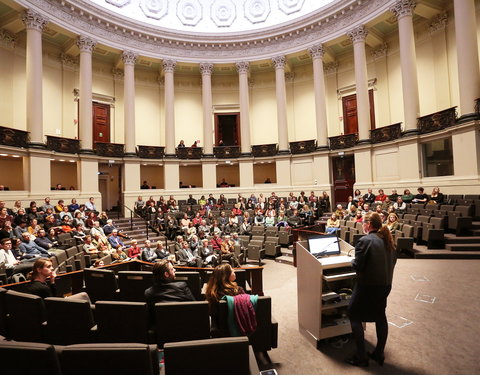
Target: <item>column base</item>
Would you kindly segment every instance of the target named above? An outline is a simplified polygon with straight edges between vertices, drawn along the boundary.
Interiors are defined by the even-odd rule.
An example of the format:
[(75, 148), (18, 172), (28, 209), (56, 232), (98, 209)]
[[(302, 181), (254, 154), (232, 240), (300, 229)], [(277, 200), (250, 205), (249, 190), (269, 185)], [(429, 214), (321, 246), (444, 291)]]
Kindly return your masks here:
[(213, 158), (216, 156), (213, 154), (204, 154), (203, 153), (202, 158)]
[(164, 156), (165, 158), (169, 158), (171, 159), (173, 158), (177, 158), (176, 154), (165, 154)]
[(457, 119), (456, 123), (459, 124), (465, 123), (477, 120), (480, 120), (480, 118), (479, 114), (475, 113), (468, 113), (470, 114), (465, 114), (461, 116)]
[(124, 157), (131, 158), (139, 156), (134, 152), (126, 152), (125, 154), (124, 152)]
[(278, 153), (280, 155), (290, 154), (290, 150), (279, 150)]
[(321, 146), (317, 146), (316, 149), (318, 151), (329, 150), (329, 146), (327, 145), (323, 145)]
[(82, 154), (92, 155), (95, 154), (94, 150), (90, 149), (80, 149), (79, 153)]
[(250, 152), (242, 152), (241, 155), (241, 157), (251, 157), (252, 155), (252, 153)]
[(46, 149), (46, 144), (39, 142), (29, 142), (28, 145), (29, 148), (40, 149)]
[(357, 143), (358, 145), (365, 144), (369, 144), (371, 143), (371, 139), (361, 139), (363, 140), (359, 140)]
[(419, 130), (417, 129), (409, 129), (407, 130), (402, 133), (402, 137), (405, 137), (414, 136), (419, 134)]

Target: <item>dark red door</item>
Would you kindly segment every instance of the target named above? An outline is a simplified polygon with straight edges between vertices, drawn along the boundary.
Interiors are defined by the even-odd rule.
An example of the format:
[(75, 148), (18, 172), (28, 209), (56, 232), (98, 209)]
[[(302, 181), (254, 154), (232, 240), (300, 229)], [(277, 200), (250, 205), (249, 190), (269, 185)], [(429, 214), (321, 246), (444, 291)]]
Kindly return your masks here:
[(334, 200), (332, 200), (332, 210), (334, 210), (333, 202), (340, 203), (344, 203), (348, 202), (348, 196), (353, 195), (353, 187), (355, 183), (355, 172), (354, 155), (345, 155), (347, 156), (333, 157), (332, 160), (333, 184), (334, 184)]
[(218, 145), (220, 140), (222, 140), (224, 146), (241, 146), (240, 131), (240, 113), (229, 113), (227, 114), (215, 114), (215, 144)]
[(93, 122), (92, 120), (93, 128), (93, 142), (105, 142), (110, 143), (110, 105), (94, 102), (92, 104), (92, 110)]
[[(344, 123), (344, 134), (349, 134), (358, 133), (357, 103), (356, 94), (352, 94), (342, 98), (343, 113)], [(371, 129), (375, 129), (375, 120), (374, 101), (373, 90), (369, 90), (370, 115), (371, 123)]]

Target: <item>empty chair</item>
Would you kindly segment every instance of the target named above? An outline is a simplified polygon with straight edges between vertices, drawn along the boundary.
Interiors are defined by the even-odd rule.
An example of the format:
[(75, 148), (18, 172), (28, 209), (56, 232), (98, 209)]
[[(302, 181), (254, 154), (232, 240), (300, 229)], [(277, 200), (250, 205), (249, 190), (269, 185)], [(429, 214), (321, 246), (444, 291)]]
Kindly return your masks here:
[(202, 300), (201, 291), (201, 285), (202, 287), (200, 275), (198, 272), (185, 272), (181, 271), (183, 272), (176, 272), (175, 276), (175, 280), (177, 281), (181, 281), (186, 282), (190, 290), (197, 301)]
[(78, 250), (76, 246), (71, 246), (65, 250), (67, 257), (68, 258), (72, 257), (78, 253)]
[(68, 248), (72, 246), (76, 246), (76, 239), (72, 237), (71, 233), (70, 232), (68, 233), (62, 233), (58, 235), (58, 240), (60, 247), (64, 249)]
[(210, 332), (209, 309), (208, 302), (204, 301), (198, 301), (194, 302), (166, 303), (155, 303), (155, 315), (157, 343), (158, 347), (163, 347), (164, 343), (191, 340), (205, 339), (210, 337)]
[(290, 245), (293, 241), (293, 236), (290, 231), (290, 230), (284, 227), (281, 227), (279, 233), (278, 232), (279, 240), (279, 244), (282, 245), (286, 246)]
[(259, 265), (261, 264), (261, 259), (263, 259), (265, 255), (265, 250), (263, 247), (262, 243), (259, 241), (251, 241), (248, 245), (247, 250), (248, 259), (258, 261)]
[(444, 229), (436, 229), (434, 223), (424, 223), (422, 233), (422, 240), (426, 242), (428, 249), (434, 248), (443, 249), (445, 245), (444, 233)]
[[(257, 325), (256, 331), (250, 335), (249, 340), (255, 352), (266, 352), (278, 346), (278, 323), (272, 319), (271, 310), (271, 297), (267, 296), (259, 296), (255, 310)], [(217, 322), (218, 326), (218, 334), (223, 337), (230, 336), (228, 325), (228, 310), (226, 301), (221, 300), (219, 304), (219, 313)]]
[(23, 374), (27, 375), (34, 374), (39, 374), (58, 375), (62, 374), (60, 370), (60, 366), (55, 348), (51, 345), (42, 343), (9, 341), (4, 340), (0, 340), (0, 361), (3, 374)]
[(44, 326), (43, 324), (46, 320), (46, 314), (44, 302), (42, 298), (38, 296), (9, 290), (6, 294), (7, 315), (8, 313), (7, 326), (8, 338), (17, 341), (21, 341), (44, 342)]
[(280, 248), (281, 248), (277, 241), (279, 241), (278, 237), (267, 237), (265, 242), (264, 245), (265, 251), (265, 255), (276, 257), (281, 254)]
[(349, 243), (350, 241), (350, 236), (349, 227), (345, 226), (341, 226), (340, 229), (340, 238), (346, 242)]
[(414, 229), (412, 225), (404, 224), (401, 231), (396, 231), (395, 238), (396, 246), (398, 252), (402, 252), (410, 254), (412, 253), (413, 246), (414, 240), (413, 235)]
[(119, 374), (152, 375), (159, 373), (158, 356), (155, 345), (150, 345), (138, 343), (105, 343), (97, 344), (80, 344), (57, 348), (58, 355), (60, 360), (61, 369), (63, 374), (74, 375), (83, 375), (87, 374), (92, 375)]
[(96, 302), (98, 300), (117, 300), (117, 281), (114, 273), (112, 270), (100, 269), (92, 269), (88, 268), (84, 270), (84, 277), (85, 281), (86, 291), (90, 298), (92, 302)]
[(246, 337), (233, 337), (231, 338), (219, 338), (171, 343), (166, 344), (164, 348), (165, 370), (165, 375), (182, 375), (187, 374), (206, 375), (227, 373), (231, 375), (259, 374), (259, 369), (252, 350)]
[(145, 302), (145, 298), (144, 293), (146, 289), (152, 286), (153, 282), (153, 276), (152, 272), (146, 271), (119, 271), (117, 275), (118, 275), (119, 296), (121, 300), (126, 301), (130, 301)]
[(245, 270), (243, 269), (234, 269), (234, 270), (236, 277), (235, 283), (236, 282), (238, 286), (242, 287), (246, 292), (247, 290), (247, 274)]
[(44, 300), (47, 313), (47, 318), (46, 335), (49, 343), (57, 345), (67, 345), (81, 343), (87, 343), (92, 341), (92, 329), (94, 322), (91, 307), (88, 301), (74, 298), (65, 298), (49, 297)]
[(124, 342), (149, 343), (149, 335), (148, 328), (149, 322), (147, 305), (146, 302), (105, 301), (97, 301), (95, 305), (95, 318), (97, 325), (97, 337), (99, 342)]

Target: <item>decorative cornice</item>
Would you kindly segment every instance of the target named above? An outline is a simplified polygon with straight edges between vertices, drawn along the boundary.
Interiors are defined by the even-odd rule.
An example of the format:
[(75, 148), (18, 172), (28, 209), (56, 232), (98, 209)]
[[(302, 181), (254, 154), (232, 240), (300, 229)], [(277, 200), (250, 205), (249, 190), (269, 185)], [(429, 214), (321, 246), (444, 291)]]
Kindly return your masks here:
[(399, 19), (406, 16), (413, 16), (413, 12), (416, 6), (416, 2), (413, 0), (398, 0), (390, 9), (390, 10), (398, 20)]
[(326, 64), (324, 64), (324, 71), (326, 75), (329, 75), (336, 74), (338, 70), (339, 64), (339, 62), (338, 61), (334, 61)]
[(249, 69), (249, 62), (245, 61), (240, 61), (242, 62), (236, 62), (235, 65), (238, 73), (240, 74), (244, 73), (243, 74), (247, 73), (248, 75)]
[(387, 43), (383, 43), (378, 47), (376, 49), (372, 50), (371, 54), (374, 60), (377, 60), (387, 57), (388, 47)]
[(15, 46), (16, 40), (16, 36), (6, 30), (0, 29), (0, 46), (1, 46), (9, 48), (14, 48)]
[(280, 56), (276, 56), (271, 59), (274, 65), (275, 69), (284, 69), (286, 63), (286, 59), (285, 56), (281, 55)]
[(202, 75), (210, 75), (212, 74), (214, 65), (211, 63), (200, 63), (199, 67)]
[(122, 59), (125, 65), (135, 65), (135, 64), (137, 60), (138, 54), (135, 52), (127, 50), (126, 50), (122, 52)]
[(167, 73), (174, 73), (176, 66), (176, 61), (174, 60), (169, 59), (165, 59), (162, 64), (164, 72)]
[(445, 30), (448, 20), (448, 15), (445, 11), (445, 13), (440, 14), (433, 18), (429, 24), (429, 28), (430, 34), (433, 34), (439, 31)]
[(352, 25), (356, 25), (379, 16), (387, 11), (394, 4), (394, 0), (371, 0), (367, 1), (349, 0), (342, 0), (288, 23), (255, 31), (238, 32), (212, 36), (207, 34), (184, 31), (177, 31), (140, 23), (123, 17), (119, 17), (91, 2), (76, 0), (15, 0), (27, 9), (31, 6), (49, 18), (57, 25), (79, 35), (89, 35), (100, 43), (119, 50), (129, 49), (143, 56), (161, 59), (172, 59), (180, 61), (197, 63), (201, 62), (226, 63), (233, 61), (257, 61), (281, 54), (286, 55), (304, 50), (320, 41), (333, 39), (345, 35), (345, 29)]
[(323, 58), (325, 54), (325, 50), (322, 44), (316, 44), (318, 45), (314, 45), (308, 48), (308, 51), (313, 60), (318, 58), (323, 59)]
[(80, 35), (82, 36), (79, 36), (76, 42), (76, 44), (82, 53), (83, 52), (87, 52), (92, 53), (92, 52), (95, 47), (97, 43), (96, 41), (86, 36)]
[(49, 20), (47, 17), (45, 17), (39, 13), (35, 12), (30, 9), (27, 9), (24, 13), (23, 11), (21, 18), (27, 29), (31, 29), (36, 30), (42, 32), (46, 25), (48, 24)]
[(348, 32), (347, 33), (348, 37), (352, 40), (353, 43), (362, 42), (364, 42), (368, 34), (368, 30), (362, 25), (356, 27)]

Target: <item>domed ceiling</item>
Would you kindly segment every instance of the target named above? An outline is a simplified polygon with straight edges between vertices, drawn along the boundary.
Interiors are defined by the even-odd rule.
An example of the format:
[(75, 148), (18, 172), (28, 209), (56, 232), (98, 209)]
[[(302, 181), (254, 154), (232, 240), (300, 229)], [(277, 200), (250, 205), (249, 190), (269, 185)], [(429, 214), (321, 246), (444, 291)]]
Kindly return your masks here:
[(214, 33), (247, 32), (277, 25), (295, 20), (340, 0), (178, 0), (174, 1), (162, 0), (89, 0), (92, 2), (122, 16), (138, 21), (163, 28), (191, 32)]

